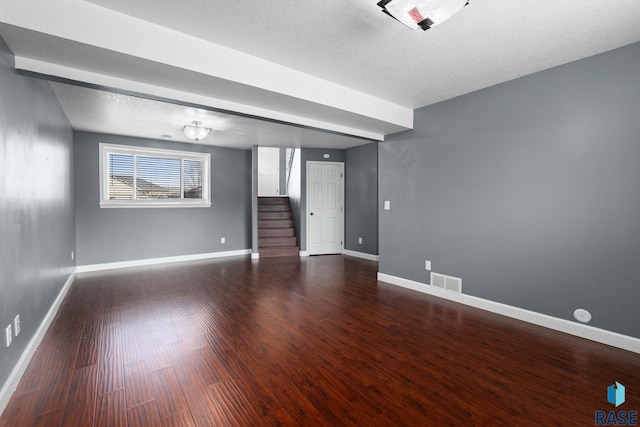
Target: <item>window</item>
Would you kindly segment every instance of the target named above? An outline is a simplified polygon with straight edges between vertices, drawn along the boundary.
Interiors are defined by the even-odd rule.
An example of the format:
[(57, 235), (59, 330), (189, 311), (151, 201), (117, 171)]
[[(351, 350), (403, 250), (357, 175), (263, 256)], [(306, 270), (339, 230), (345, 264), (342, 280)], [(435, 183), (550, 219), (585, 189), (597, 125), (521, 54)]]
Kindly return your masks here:
[(210, 199), (209, 176), (210, 154), (107, 144), (100, 143), (100, 207), (207, 207), (211, 205)]

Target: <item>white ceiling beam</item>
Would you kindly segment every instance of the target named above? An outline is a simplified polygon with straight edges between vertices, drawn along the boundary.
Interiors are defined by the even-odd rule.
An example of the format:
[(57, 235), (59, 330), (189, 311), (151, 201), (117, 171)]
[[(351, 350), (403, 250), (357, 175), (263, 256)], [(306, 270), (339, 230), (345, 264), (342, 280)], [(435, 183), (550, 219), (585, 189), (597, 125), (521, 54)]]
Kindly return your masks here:
[(261, 117), (283, 122), (345, 134), (375, 140), (384, 140), (384, 134), (312, 119), (257, 107), (228, 101), (163, 87), (87, 71), (22, 57), (15, 56), (15, 68), (45, 76), (49, 76), (88, 84), (92, 86), (108, 88), (127, 93), (135, 93), (155, 99), (165, 99), (182, 103), (193, 104), (218, 110), (242, 113), (250, 116)]

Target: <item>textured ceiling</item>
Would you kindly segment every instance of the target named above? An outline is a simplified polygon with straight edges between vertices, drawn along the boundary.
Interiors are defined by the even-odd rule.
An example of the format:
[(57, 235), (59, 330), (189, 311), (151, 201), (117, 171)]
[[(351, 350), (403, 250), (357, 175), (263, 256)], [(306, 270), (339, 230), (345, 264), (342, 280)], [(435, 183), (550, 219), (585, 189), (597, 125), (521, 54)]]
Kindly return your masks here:
[(137, 97), (61, 83), (52, 82), (51, 87), (61, 103), (68, 117), (73, 117), (74, 129), (80, 131), (114, 134), (145, 138), (165, 139), (186, 143), (193, 143), (181, 131), (182, 127), (196, 120), (213, 129), (211, 134), (197, 144), (242, 149), (250, 149), (252, 145), (279, 147), (316, 147), (340, 149), (356, 146), (367, 142), (366, 140), (295, 126), (289, 126), (264, 120), (255, 119)]
[[(213, 2), (205, 0), (131, 0), (3, 1), (0, 7), (0, 33), (15, 54), (17, 68), (59, 80), (74, 80), (92, 87), (108, 87), (122, 93), (134, 92), (150, 100), (55, 83), (53, 88), (75, 129), (156, 138), (162, 134), (171, 134), (178, 140), (183, 117), (200, 116), (212, 123), (224, 116), (220, 110), (234, 111), (272, 120), (268, 122), (226, 115), (229, 126), (216, 143), (227, 146), (282, 145), (348, 147), (412, 127), (414, 109), (635, 42), (640, 41), (640, 1), (568, 0), (475, 0), (448, 21), (426, 32), (413, 32), (382, 13), (373, 0), (302, 2), (298, 0)], [(178, 105), (169, 105), (152, 99), (176, 99)], [(276, 124), (272, 121), (295, 123), (295, 127)], [(333, 133), (325, 134), (307, 128), (326, 129)], [(186, 103), (204, 108), (180, 107)]]
[(383, 14), (373, 0), (276, 1), (235, 0), (230, 2), (154, 0), (91, 0), (96, 4), (116, 10), (316, 76), (412, 108), (420, 107), (634, 42), (640, 41), (640, 2), (636, 0), (471, 0), (469, 5), (448, 21), (424, 33), (411, 31)]

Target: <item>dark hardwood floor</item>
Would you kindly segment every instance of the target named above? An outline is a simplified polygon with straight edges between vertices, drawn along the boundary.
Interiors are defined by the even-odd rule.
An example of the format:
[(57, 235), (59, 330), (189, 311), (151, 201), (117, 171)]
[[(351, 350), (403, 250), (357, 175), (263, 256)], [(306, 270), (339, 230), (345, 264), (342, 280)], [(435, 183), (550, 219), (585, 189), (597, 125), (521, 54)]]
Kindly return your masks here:
[(640, 410), (640, 355), (602, 345), (376, 281), (377, 263), (341, 256), (323, 256), (300, 260), (296, 257), (250, 260), (244, 257), (79, 274), (0, 420), (0, 426), (427, 426), (453, 425), (474, 426), (593, 426), (595, 411), (616, 409), (606, 401), (606, 388), (616, 380), (627, 387), (627, 402), (618, 410)]

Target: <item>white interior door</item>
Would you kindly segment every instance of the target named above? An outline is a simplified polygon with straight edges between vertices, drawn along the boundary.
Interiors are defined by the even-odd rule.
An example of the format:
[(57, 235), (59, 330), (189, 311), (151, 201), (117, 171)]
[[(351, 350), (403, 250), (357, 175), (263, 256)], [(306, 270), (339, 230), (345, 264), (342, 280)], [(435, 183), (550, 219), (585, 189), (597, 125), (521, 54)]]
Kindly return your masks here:
[(280, 149), (271, 147), (258, 147), (258, 196), (279, 196), (280, 168)]
[(342, 253), (343, 245), (344, 222), (343, 201), (344, 188), (343, 184), (344, 164), (331, 162), (307, 162), (307, 248), (310, 255)]

